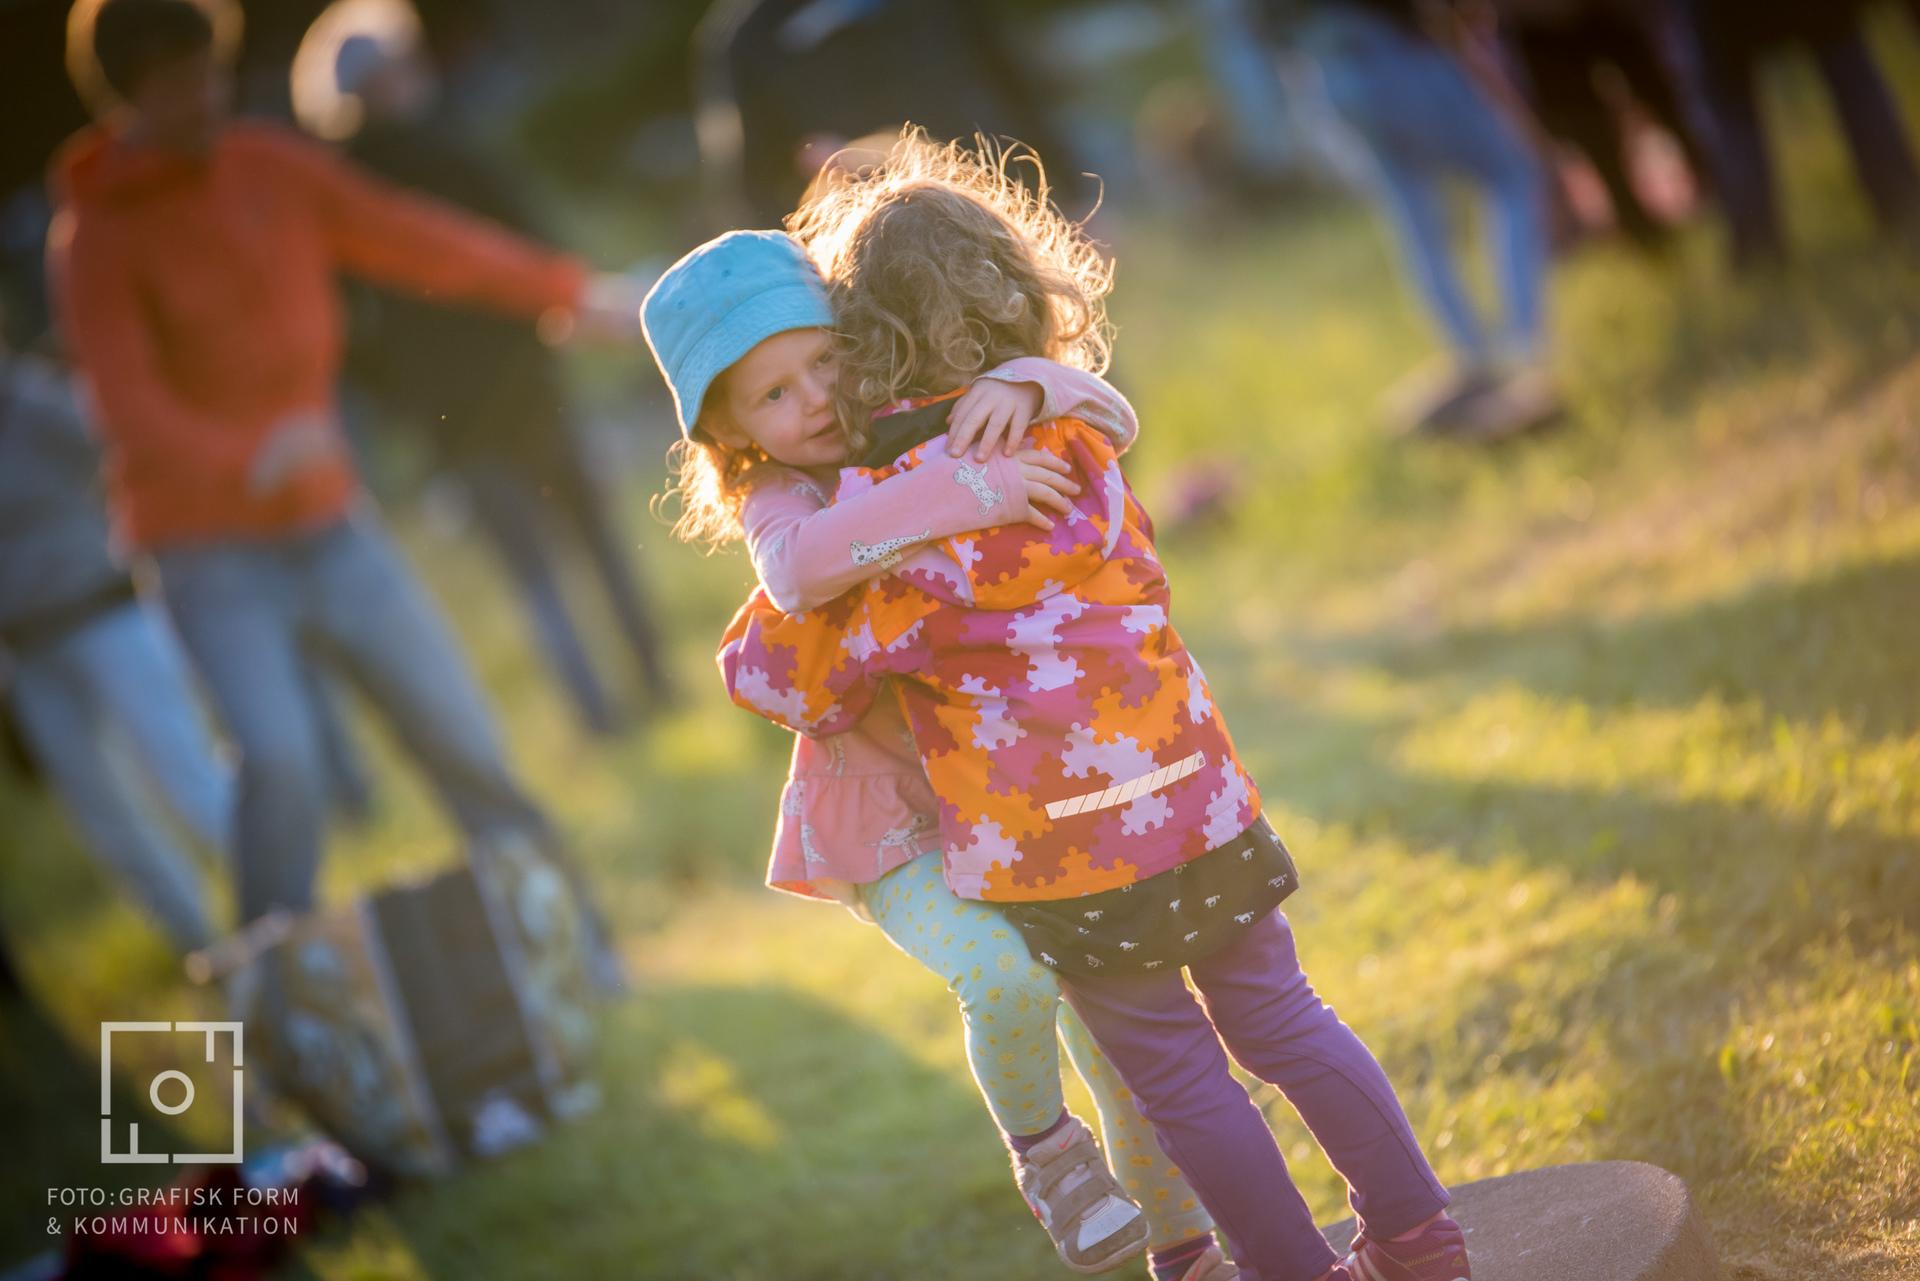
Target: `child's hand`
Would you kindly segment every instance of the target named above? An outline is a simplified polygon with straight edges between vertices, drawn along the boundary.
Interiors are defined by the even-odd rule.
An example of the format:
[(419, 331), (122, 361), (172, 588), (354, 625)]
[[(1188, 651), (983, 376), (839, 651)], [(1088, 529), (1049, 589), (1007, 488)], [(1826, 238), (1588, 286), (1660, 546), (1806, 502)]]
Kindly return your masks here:
[(1065, 460), (1043, 450), (1023, 449), (1013, 455), (1019, 466), (1025, 486), (1029, 509), (1028, 522), (1043, 530), (1051, 530), (1055, 522), (1041, 509), (1046, 508), (1064, 515), (1070, 510), (1071, 496), (1079, 493), (1082, 487), (1070, 477), (1071, 467)]
[(997, 379), (983, 378), (975, 381), (955, 402), (948, 422), (949, 456), (960, 457), (978, 439), (975, 462), (984, 462), (998, 446), (1004, 445), (1005, 452), (1011, 457), (1042, 404), (1042, 388), (1035, 382), (1010, 383)]

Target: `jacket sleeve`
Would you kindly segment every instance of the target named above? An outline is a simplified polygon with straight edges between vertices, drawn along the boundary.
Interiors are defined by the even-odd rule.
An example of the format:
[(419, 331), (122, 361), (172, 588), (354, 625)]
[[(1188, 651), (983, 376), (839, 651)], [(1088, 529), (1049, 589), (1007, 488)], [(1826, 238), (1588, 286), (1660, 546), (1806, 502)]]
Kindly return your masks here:
[(1028, 525), (1010, 525), (975, 534), (956, 535), (944, 544), (963, 570), (970, 584), (973, 608), (992, 610), (1021, 609), (1095, 575), (1114, 552), (1127, 524), (1128, 494), (1114, 445), (1107, 435), (1069, 417), (1042, 423), (1031, 433), (1029, 443), (1067, 460), (1081, 488), (1065, 517), (1056, 518), (1051, 531)]
[(547, 310), (576, 306), (587, 277), (583, 265), (571, 257), (550, 252), (493, 224), (377, 180), (319, 145), (301, 139), (276, 137), (272, 143), (284, 167), (304, 188), (321, 223), (325, 241), (341, 268), (376, 282), (441, 301), (473, 303), (510, 314), (536, 316)]
[(742, 513), (749, 553), (763, 588), (774, 607), (794, 614), (809, 610), (894, 567), (915, 547), (961, 532), (1025, 520), (1029, 510), (1017, 463), (1000, 454), (981, 466), (940, 453), (914, 469), (895, 474), (829, 505), (812, 482), (792, 472), (772, 475), (751, 490)]
[(142, 308), (135, 269), (111, 231), (67, 212), (56, 221), (49, 239), (49, 266), (61, 328), (88, 391), (92, 410), (107, 440), (133, 455), (191, 460), (194, 469), (210, 475), (236, 477), (248, 467), (254, 439), (181, 399), (162, 375), (159, 358)]
[(1077, 418), (1109, 436), (1117, 453), (1125, 454), (1138, 437), (1139, 428), (1136, 413), (1125, 395), (1100, 376), (1039, 357), (1020, 357), (999, 366), (980, 377), (1011, 383), (1033, 383), (1041, 388), (1043, 400), (1035, 419), (1036, 423), (1063, 417)]
[(776, 608), (763, 590), (757, 589), (729, 623), (716, 658), (730, 698), (741, 707), (785, 727), (815, 738), (852, 730), (867, 713), (882, 682), (913, 648), (911, 635), (888, 647), (876, 643), (864, 593), (848, 593), (827, 607), (802, 614), (786, 614)]

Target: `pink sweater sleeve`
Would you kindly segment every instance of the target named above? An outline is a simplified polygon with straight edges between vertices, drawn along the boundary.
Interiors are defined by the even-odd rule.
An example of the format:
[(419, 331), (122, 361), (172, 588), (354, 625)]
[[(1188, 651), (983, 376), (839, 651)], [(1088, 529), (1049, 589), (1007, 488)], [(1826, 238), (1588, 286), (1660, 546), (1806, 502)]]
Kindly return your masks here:
[(952, 459), (943, 454), (828, 505), (828, 497), (814, 482), (791, 468), (772, 468), (749, 492), (742, 513), (748, 550), (756, 572), (772, 603), (784, 613), (801, 613), (830, 601), (845, 591), (894, 567), (913, 548), (959, 533), (1025, 520), (1028, 515), (1025, 487), (1016, 462), (999, 454), (977, 467), (968, 458)]
[(1108, 435), (1118, 453), (1125, 453), (1137, 439), (1139, 428), (1136, 413), (1127, 398), (1102, 377), (1039, 357), (1022, 357), (1010, 361), (980, 376), (1009, 383), (1033, 383), (1042, 389), (1042, 404), (1034, 419), (1036, 423), (1062, 417), (1075, 417)]

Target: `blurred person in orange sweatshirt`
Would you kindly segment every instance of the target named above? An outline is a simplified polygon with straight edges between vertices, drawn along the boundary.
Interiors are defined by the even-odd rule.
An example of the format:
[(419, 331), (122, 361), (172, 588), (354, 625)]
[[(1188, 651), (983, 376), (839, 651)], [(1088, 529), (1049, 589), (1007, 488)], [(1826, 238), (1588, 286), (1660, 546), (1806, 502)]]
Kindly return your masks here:
[(388, 188), (288, 130), (228, 119), (238, 10), (229, 0), (79, 0), (69, 17), (68, 69), (99, 117), (56, 160), (57, 212), (49, 238), (59, 322), (103, 428), (108, 485), (119, 535), (154, 561), (168, 608), (240, 754), (234, 837), (241, 921), (312, 906), (328, 794), (320, 737), (304, 682), (302, 648), (323, 651), (367, 692), (427, 774), (459, 827), (478, 844), (507, 833), (552, 842), (545, 817), (512, 775), (486, 703), (439, 611), (400, 557), (360, 485), (339, 423), (334, 390), (344, 344), (337, 277), (346, 272), (436, 299), (542, 319), (543, 329), (637, 332), (637, 300), (620, 277), (592, 277), (583, 266), (482, 221)]

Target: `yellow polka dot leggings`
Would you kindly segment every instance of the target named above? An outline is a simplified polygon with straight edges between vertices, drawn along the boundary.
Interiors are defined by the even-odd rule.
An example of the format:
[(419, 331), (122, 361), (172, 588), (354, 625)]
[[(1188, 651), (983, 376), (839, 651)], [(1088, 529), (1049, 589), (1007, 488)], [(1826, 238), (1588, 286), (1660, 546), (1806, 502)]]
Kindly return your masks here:
[(1212, 1222), (1191, 1187), (1162, 1152), (1148, 1122), (1075, 1013), (1062, 1000), (1053, 974), (1032, 958), (1022, 937), (991, 904), (960, 899), (945, 885), (938, 852), (914, 859), (864, 888), (865, 906), (892, 943), (945, 980), (958, 1001), (971, 1068), (990, 1113), (1005, 1132), (1016, 1135), (1039, 1133), (1053, 1123), (1063, 1107), (1059, 1048), (1061, 1041), (1094, 1098), (1108, 1158), (1120, 1183), (1143, 1208), (1150, 1226), (1150, 1248), (1159, 1249), (1211, 1230)]

